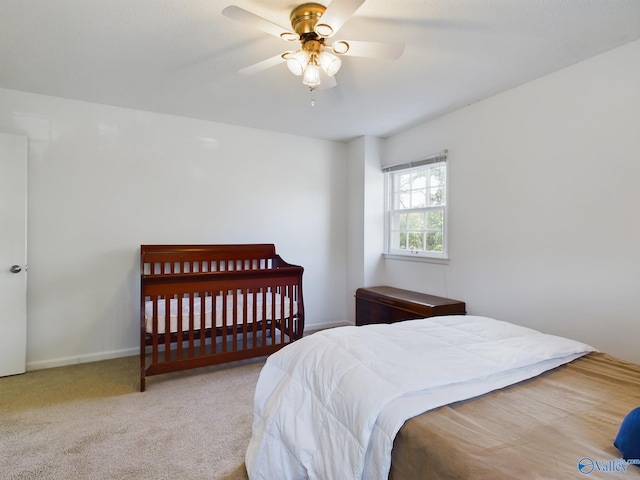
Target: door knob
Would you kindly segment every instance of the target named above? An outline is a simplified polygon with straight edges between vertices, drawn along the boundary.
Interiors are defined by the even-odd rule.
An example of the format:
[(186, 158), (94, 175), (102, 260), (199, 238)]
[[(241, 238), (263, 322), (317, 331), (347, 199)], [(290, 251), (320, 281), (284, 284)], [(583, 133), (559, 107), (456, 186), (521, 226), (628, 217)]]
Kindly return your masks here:
[(12, 265), (10, 269), (11, 273), (17, 273), (21, 272), (22, 268), (18, 265)]

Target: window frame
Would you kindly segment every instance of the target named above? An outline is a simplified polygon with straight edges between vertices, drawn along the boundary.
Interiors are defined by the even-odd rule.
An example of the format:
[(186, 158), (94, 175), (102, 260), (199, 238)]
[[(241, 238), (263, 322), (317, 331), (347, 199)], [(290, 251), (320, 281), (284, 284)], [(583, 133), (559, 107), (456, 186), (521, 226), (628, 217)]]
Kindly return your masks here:
[[(438, 263), (449, 263), (449, 250), (448, 246), (449, 240), (449, 192), (450, 188), (449, 179), (448, 150), (440, 153), (414, 162), (398, 165), (383, 168), (385, 189), (384, 196), (385, 200), (384, 213), (384, 250), (383, 255), (387, 258), (402, 260), (409, 260)], [(395, 192), (394, 183), (395, 175), (434, 168), (436, 166), (445, 166), (444, 185), (445, 189), (443, 210), (442, 245), (442, 252), (437, 252), (422, 250), (392, 249), (392, 237), (393, 216), (398, 210), (393, 208), (393, 204)], [(432, 206), (410, 209), (415, 212), (426, 212), (435, 210)]]

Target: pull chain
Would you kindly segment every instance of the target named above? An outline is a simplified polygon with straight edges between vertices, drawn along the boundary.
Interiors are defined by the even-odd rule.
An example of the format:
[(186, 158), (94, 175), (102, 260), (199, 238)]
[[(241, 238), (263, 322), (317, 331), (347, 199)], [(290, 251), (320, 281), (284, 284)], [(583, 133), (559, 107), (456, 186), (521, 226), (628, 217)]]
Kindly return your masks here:
[(314, 93), (315, 87), (311, 87), (309, 88), (311, 95), (311, 100), (310, 104), (312, 108), (313, 107), (315, 106), (315, 102)]

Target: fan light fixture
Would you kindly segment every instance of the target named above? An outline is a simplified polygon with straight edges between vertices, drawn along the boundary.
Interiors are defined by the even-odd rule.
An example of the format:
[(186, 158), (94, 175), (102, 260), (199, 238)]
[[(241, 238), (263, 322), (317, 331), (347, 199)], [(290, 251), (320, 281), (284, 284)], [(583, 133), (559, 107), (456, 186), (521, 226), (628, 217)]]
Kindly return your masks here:
[(287, 52), (282, 55), (290, 71), (297, 76), (302, 76), (304, 84), (312, 90), (321, 84), (321, 69), (327, 76), (334, 76), (339, 70), (341, 66), (341, 60), (326, 49), (333, 49), (335, 53), (344, 54), (349, 48), (348, 42), (340, 41), (337, 49), (330, 46), (325, 45), (325, 37), (332, 34), (333, 30), (330, 26), (323, 24), (318, 24), (319, 19), (325, 11), (325, 7), (319, 4), (307, 3), (296, 8), (290, 13), (291, 24), (301, 43), (300, 50)]
[(334, 76), (339, 70), (341, 66), (341, 60), (335, 55), (327, 51), (323, 50), (323, 42), (314, 39), (305, 41), (300, 50), (293, 52), (286, 52), (281, 56), (286, 60), (287, 66), (294, 75), (303, 77), (303, 83), (311, 88), (317, 87), (321, 83), (320, 72), (320, 68), (329, 76)]

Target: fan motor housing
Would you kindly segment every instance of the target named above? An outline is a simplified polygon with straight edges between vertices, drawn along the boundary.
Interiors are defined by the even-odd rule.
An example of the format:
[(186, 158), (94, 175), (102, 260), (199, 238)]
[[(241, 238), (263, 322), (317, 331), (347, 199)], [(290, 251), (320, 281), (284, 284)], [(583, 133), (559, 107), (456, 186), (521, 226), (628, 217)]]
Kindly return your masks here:
[(314, 33), (314, 27), (326, 9), (326, 7), (317, 3), (305, 3), (292, 10), (290, 17), (292, 28), (301, 38), (304, 34)]

